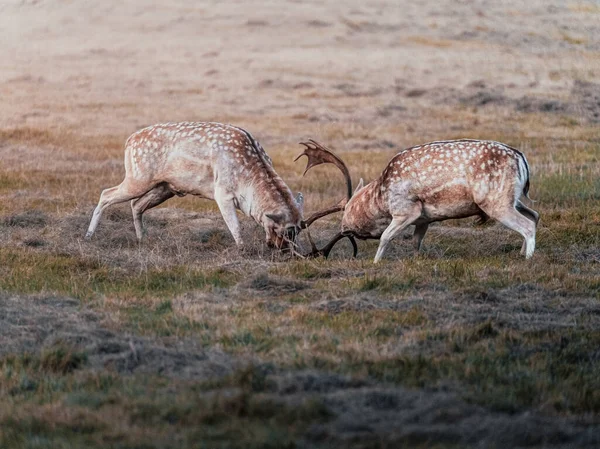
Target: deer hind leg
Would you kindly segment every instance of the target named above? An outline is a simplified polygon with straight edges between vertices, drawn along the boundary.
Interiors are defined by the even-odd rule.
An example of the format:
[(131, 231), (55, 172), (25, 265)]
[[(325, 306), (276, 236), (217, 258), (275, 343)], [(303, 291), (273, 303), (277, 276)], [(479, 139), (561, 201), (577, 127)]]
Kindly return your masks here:
[(536, 225), (536, 228), (539, 221), (540, 216), (538, 212), (528, 207), (519, 200), (518, 200), (515, 207), (517, 211), (523, 215), (527, 218), (533, 221)]
[(234, 197), (221, 189), (216, 189), (215, 194), (215, 200), (224, 219), (226, 224), (232, 235), (235, 241), (237, 246), (242, 246), (243, 242), (241, 237), (240, 226), (236, 211), (236, 207), (234, 201)]
[(147, 188), (142, 190), (138, 188), (137, 189), (124, 181), (124, 182), (117, 186), (104, 190), (101, 194), (100, 199), (93, 213), (92, 218), (85, 237), (87, 239), (91, 238), (97, 227), (100, 219), (103, 212), (108, 206), (131, 200), (131, 199), (139, 197), (143, 195), (147, 192)]
[[(515, 207), (517, 211), (527, 218), (531, 220), (535, 223), (537, 230), (537, 225), (539, 221), (539, 213), (530, 208), (525, 205), (520, 201), (517, 201)], [(524, 240), (520, 253), (523, 255), (526, 253), (526, 244)]]
[(416, 252), (419, 252), (421, 248), (422, 241), (428, 229), (429, 225), (429, 223), (423, 223), (415, 226), (414, 234), (413, 235), (413, 239), (414, 247)]
[[(381, 237), (379, 246), (376, 255), (374, 259), (374, 263), (378, 263), (381, 259), (388, 245), (396, 236), (413, 223), (421, 216), (421, 209), (420, 205), (414, 205), (413, 209), (410, 213), (403, 215), (399, 215), (393, 216), (392, 222), (390, 224), (383, 233)], [(417, 227), (414, 232), (417, 233)]]
[(517, 211), (516, 206), (510, 206), (497, 210), (492, 209), (484, 210), (488, 215), (497, 220), (509, 228), (521, 234), (524, 238), (524, 243), (522, 249), (522, 251), (527, 259), (531, 258), (535, 249), (535, 240), (536, 226), (535, 221), (531, 220), (521, 213)]
[(165, 201), (171, 198), (175, 195), (166, 184), (160, 184), (145, 194), (141, 197), (133, 199), (131, 202), (131, 206), (133, 217), (135, 230), (138, 241), (141, 242), (146, 233), (143, 224), (143, 212), (159, 205)]

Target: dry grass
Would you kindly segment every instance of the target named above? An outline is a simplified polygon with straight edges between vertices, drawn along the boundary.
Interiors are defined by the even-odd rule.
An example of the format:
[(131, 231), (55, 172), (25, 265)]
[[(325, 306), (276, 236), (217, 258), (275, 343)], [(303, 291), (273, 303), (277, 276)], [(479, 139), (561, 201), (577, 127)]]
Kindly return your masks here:
[[(600, 75), (593, 4), (548, 5), (513, 1), (505, 5), (360, 3), (345, 6), (342, 15), (325, 4), (289, 3), (285, 14), (270, 5), (194, 7), (172, 4), (152, 10), (135, 3), (104, 2), (101, 9), (40, 3), (6, 6), (0, 20), (17, 17), (28, 20), (0, 50), (1, 61), (14, 61), (0, 80), (5, 106), (0, 113), (0, 370), (0, 447), (323, 447), (597, 447), (600, 441), (599, 398), (600, 136), (594, 83)], [(249, 219), (241, 218), (246, 247), (237, 250), (213, 201), (177, 197), (145, 215), (150, 238), (139, 247), (127, 203), (108, 210), (91, 242), (81, 239), (101, 190), (123, 180), (123, 142), (134, 130), (157, 121), (210, 120), (234, 123), (251, 131), (272, 157), (276, 170), (293, 190), (305, 193), (307, 213), (334, 203), (345, 193), (340, 173), (324, 165), (301, 177), (305, 162), (291, 162), (302, 149), (297, 143), (311, 137), (331, 147), (348, 162), (355, 182), (373, 180), (400, 149), (427, 141), (466, 137), (498, 140), (523, 150), (532, 169), (531, 195), (541, 216), (534, 259), (527, 261), (520, 256), (521, 237), (497, 224), (474, 228), (471, 218), (432, 226), (420, 255), (413, 254), (411, 243), (399, 237), (378, 267), (371, 264), (378, 242), (359, 242), (359, 258), (351, 260), (348, 243), (340, 244), (329, 260), (297, 260), (267, 249), (260, 229)], [(321, 244), (339, 228), (339, 215), (316, 223), (313, 234)], [(49, 19), (65, 25), (63, 36), (78, 36), (78, 41), (45, 33)], [(41, 54), (24, 43), (36, 42), (46, 50)]]

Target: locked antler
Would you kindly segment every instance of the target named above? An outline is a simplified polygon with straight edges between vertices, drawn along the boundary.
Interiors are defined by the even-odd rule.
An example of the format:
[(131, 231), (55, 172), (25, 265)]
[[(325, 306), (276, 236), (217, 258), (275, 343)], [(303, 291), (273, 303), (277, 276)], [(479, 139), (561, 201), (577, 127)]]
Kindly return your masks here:
[(308, 230), (307, 231), (308, 238), (311, 246), (311, 252), (303, 256), (309, 258), (314, 258), (323, 256), (327, 259), (331, 251), (335, 245), (338, 241), (344, 238), (348, 238), (352, 244), (353, 250), (353, 257), (356, 258), (358, 250), (357, 245), (355, 239), (351, 235), (347, 235), (340, 233), (336, 234), (330, 242), (326, 246), (321, 249), (317, 248)]
[[(326, 163), (331, 163), (340, 169), (346, 181), (347, 189), (347, 196), (335, 205), (315, 213), (300, 223), (303, 229), (308, 228), (312, 223), (318, 219), (336, 212), (342, 211), (352, 196), (353, 191), (351, 177), (348, 169), (345, 163), (329, 149), (310, 138), (308, 142), (301, 142), (301, 145), (305, 146), (304, 152), (297, 156), (294, 161), (296, 161), (303, 156), (307, 156), (307, 165), (303, 173), (303, 177), (312, 167)], [(346, 237), (349, 239), (353, 247), (353, 257), (356, 257), (358, 249), (355, 239), (351, 235), (336, 234), (332, 240), (322, 249), (317, 248), (309, 232), (307, 231), (308, 238), (311, 246), (311, 252), (304, 257), (313, 258), (322, 256), (327, 258), (332, 249), (338, 241)]]
[(315, 166), (326, 163), (330, 163), (338, 167), (343, 174), (345, 178), (347, 186), (347, 198), (342, 200), (337, 204), (333, 206), (315, 213), (311, 215), (308, 219), (302, 221), (301, 225), (303, 229), (308, 228), (312, 223), (318, 219), (333, 213), (343, 210), (346, 204), (352, 196), (352, 183), (349, 171), (345, 163), (336, 155), (330, 150), (312, 139), (307, 142), (301, 142), (305, 147), (304, 152), (297, 156), (293, 161), (297, 161), (301, 156), (307, 156), (307, 165), (303, 173), (303, 177), (307, 173), (309, 169)]

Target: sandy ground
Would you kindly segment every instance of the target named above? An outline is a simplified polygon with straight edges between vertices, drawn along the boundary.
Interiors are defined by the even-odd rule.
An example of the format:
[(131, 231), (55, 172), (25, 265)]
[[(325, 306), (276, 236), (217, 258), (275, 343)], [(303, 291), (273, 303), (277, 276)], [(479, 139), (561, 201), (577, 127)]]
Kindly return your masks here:
[(372, 120), (383, 112), (398, 124), (399, 117), (417, 113), (414, 106), (435, 105), (439, 98), (419, 98), (419, 90), (462, 90), (483, 79), (483, 87), (501, 89), (507, 97), (539, 96), (555, 99), (566, 99), (573, 87), (573, 72), (584, 81), (597, 80), (600, 25), (591, 3), (580, 2), (508, 1), (438, 2), (426, 5), (403, 2), (346, 2), (342, 7), (334, 2), (202, 2), (191, 5), (187, 2), (121, 2), (20, 1), (4, 0), (1, 5), (0, 81), (3, 105), (0, 115), (1, 126), (65, 127), (95, 134), (129, 134), (144, 124), (163, 121), (233, 119), (276, 146), (268, 126), (280, 116), (291, 117), (291, 134), (318, 136), (320, 119)]

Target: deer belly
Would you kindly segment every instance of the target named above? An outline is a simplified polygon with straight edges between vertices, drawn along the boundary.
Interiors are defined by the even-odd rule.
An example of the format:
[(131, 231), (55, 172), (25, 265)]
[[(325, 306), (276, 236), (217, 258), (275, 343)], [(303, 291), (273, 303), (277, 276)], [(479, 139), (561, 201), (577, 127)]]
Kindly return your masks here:
[(168, 183), (171, 189), (179, 194), (189, 194), (199, 196), (210, 199), (214, 199), (214, 179), (212, 165), (209, 161), (203, 161), (184, 159), (179, 159), (170, 163), (164, 177), (164, 181)]
[(465, 186), (455, 186), (448, 188), (439, 190), (431, 193), (420, 198), (423, 205), (423, 215), (431, 221), (439, 221), (454, 218), (462, 218), (474, 215), (479, 215), (481, 210), (473, 200), (472, 196)]
[(463, 218), (475, 215), (481, 215), (481, 210), (474, 202), (457, 202), (459, 203), (447, 204), (423, 204), (423, 215), (431, 221), (440, 221), (455, 218)]

